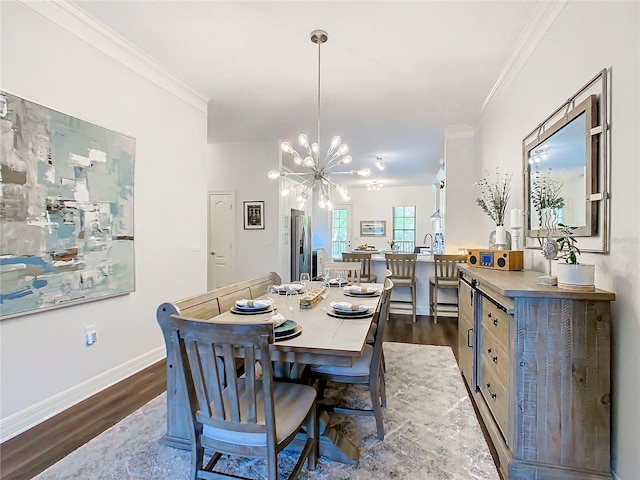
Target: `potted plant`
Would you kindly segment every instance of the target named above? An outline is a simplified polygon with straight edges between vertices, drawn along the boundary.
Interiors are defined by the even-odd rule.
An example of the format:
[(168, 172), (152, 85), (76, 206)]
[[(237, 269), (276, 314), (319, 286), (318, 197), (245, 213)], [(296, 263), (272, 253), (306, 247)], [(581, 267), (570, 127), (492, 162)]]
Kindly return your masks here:
[(488, 180), (488, 172), (485, 171), (485, 177), (475, 184), (481, 188), (480, 195), (476, 200), (476, 204), (496, 223), (495, 238), (495, 244), (510, 249), (511, 240), (504, 224), (506, 210), (511, 192), (510, 185), (512, 174), (507, 174), (501, 175), (498, 168), (496, 168), (496, 177), (495, 181)]
[(595, 265), (581, 264), (577, 260), (581, 252), (576, 245), (577, 241), (573, 233), (577, 228), (562, 223), (558, 223), (558, 231), (560, 235), (557, 239), (559, 259), (564, 259), (566, 262), (559, 262), (557, 270), (558, 286), (561, 288), (565, 288), (577, 290), (594, 290)]

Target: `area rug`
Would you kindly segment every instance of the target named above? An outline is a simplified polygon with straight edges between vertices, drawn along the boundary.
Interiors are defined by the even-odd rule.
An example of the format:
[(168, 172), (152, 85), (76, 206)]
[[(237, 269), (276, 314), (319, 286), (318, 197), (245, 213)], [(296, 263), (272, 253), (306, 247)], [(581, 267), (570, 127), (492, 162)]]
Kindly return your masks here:
[[(430, 480), (451, 479), (467, 480), (474, 479), (500, 480), (464, 386), (451, 348), (387, 342), (384, 346), (387, 369), (386, 376), (388, 405), (384, 413), (385, 441), (377, 440), (374, 417), (360, 417), (332, 414), (330, 423), (361, 448), (361, 457), (358, 466), (345, 465), (321, 457), (317, 470), (312, 472), (303, 469), (300, 479), (353, 480), (426, 479)], [(166, 395), (162, 394), (117, 424), (37, 476), (39, 480), (147, 479), (180, 480), (189, 478), (189, 452), (159, 445), (158, 440), (166, 431)], [(266, 463), (261, 459), (240, 459), (233, 457), (222, 459), (217, 466), (224, 471), (257, 479), (266, 479)], [(330, 384), (327, 393), (327, 400), (346, 399), (353, 405), (369, 405), (368, 391), (365, 387)], [(293, 467), (297, 454), (284, 451), (279, 456), (279, 478), (286, 478)]]

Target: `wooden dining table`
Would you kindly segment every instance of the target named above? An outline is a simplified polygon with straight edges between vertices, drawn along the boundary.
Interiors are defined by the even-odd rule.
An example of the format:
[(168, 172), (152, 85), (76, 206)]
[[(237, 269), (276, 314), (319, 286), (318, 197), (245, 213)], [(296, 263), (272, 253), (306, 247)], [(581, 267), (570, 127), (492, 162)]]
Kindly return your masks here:
[[(274, 363), (274, 376), (291, 380), (299, 379), (306, 365), (324, 365), (349, 366), (362, 355), (371, 323), (373, 318), (339, 318), (329, 315), (331, 302), (347, 302), (370, 306), (373, 311), (377, 308), (381, 296), (369, 297), (354, 297), (346, 295), (342, 286), (330, 286), (327, 297), (309, 309), (301, 309), (298, 305), (292, 311), (288, 308), (285, 295), (279, 295), (275, 302), (275, 312), (295, 321), (301, 328), (300, 334), (294, 337), (274, 342), (271, 347), (271, 358)], [(328, 425), (328, 414), (320, 411), (320, 454), (332, 460), (350, 464), (357, 464), (360, 455), (359, 448)], [(189, 432), (185, 425), (184, 413), (171, 404), (172, 396), (168, 394), (167, 399), (168, 405), (167, 434), (159, 441), (163, 444), (184, 449), (190, 448)], [(229, 310), (214, 317), (216, 321), (234, 321), (252, 319), (266, 319), (273, 314), (269, 312), (252, 315), (239, 315)], [(310, 282), (306, 288), (312, 290), (323, 287), (320, 282)], [(382, 292), (383, 284), (360, 284), (364, 287), (375, 287)], [(292, 449), (303, 448), (295, 441), (290, 444)], [(179, 375), (175, 368), (168, 370), (168, 375)], [(173, 384), (183, 385), (182, 381)]]

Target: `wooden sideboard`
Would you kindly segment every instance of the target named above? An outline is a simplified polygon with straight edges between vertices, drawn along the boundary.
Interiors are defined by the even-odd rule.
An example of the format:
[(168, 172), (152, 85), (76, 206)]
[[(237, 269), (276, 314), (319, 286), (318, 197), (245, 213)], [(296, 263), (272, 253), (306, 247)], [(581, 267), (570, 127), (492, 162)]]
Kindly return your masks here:
[(591, 292), (564, 290), (557, 287), (536, 285), (536, 278), (542, 274), (532, 271), (498, 271), (461, 266), (459, 286), (459, 365), (498, 454), (499, 468), (504, 478), (509, 480), (592, 479), (610, 479), (610, 303), (616, 294), (598, 289)]

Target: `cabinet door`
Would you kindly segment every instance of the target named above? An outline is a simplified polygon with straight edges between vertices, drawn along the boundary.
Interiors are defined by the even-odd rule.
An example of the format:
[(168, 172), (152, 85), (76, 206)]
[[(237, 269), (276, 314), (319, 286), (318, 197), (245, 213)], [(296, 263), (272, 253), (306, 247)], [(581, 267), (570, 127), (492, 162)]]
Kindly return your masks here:
[(469, 284), (461, 280), (459, 281), (458, 296), (459, 311), (458, 334), (459, 338), (458, 347), (458, 357), (459, 367), (467, 382), (470, 386), (473, 385), (473, 354), (474, 332), (474, 310), (473, 305), (474, 297), (474, 293)]

